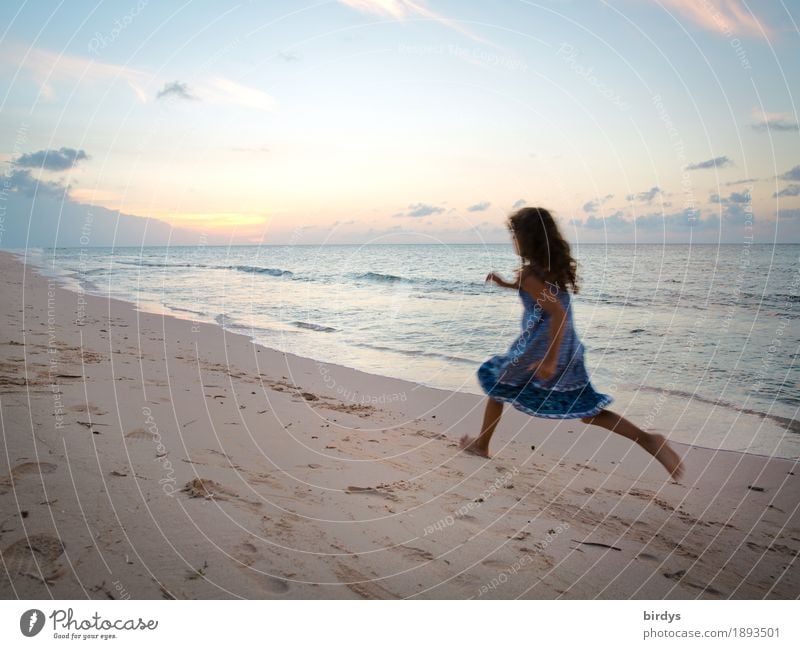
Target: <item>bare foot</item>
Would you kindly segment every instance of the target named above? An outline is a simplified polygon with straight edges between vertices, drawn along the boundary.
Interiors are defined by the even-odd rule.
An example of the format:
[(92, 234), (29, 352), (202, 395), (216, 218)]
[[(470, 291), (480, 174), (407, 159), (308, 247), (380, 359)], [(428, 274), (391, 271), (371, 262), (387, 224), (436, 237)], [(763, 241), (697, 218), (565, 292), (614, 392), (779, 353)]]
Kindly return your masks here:
[(680, 457), (669, 445), (665, 437), (659, 434), (650, 434), (650, 439), (646, 448), (664, 467), (675, 480), (679, 480), (682, 476), (684, 471), (683, 465)]
[(490, 458), (487, 448), (477, 445), (478, 438), (472, 438), (466, 435), (463, 435), (460, 440), (460, 447), (466, 452), (477, 455), (481, 457)]

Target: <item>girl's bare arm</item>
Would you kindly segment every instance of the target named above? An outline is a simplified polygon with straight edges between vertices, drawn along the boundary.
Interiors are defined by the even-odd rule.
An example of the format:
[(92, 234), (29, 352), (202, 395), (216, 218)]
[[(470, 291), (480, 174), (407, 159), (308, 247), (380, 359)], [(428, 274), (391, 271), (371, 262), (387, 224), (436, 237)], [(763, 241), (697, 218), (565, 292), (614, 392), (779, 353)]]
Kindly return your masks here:
[(492, 282), (504, 288), (514, 289), (518, 288), (518, 284), (506, 281), (496, 273), (492, 272), (487, 275), (486, 282)]

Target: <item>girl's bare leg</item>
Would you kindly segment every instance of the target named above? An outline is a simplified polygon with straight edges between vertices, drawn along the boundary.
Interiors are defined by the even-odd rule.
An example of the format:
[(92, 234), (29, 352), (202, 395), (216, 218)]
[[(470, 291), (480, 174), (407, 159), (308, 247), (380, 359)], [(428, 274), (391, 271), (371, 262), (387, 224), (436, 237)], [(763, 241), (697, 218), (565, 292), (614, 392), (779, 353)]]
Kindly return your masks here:
[(619, 434), (638, 444), (657, 459), (674, 479), (678, 480), (683, 474), (683, 467), (681, 459), (675, 451), (668, 445), (667, 441), (662, 435), (647, 433), (628, 420), (612, 411), (604, 409), (597, 415), (580, 419), (585, 423), (597, 425)]
[(503, 403), (488, 397), (485, 411), (481, 433), (477, 438), (472, 438), (466, 435), (461, 438), (460, 443), (461, 448), (466, 451), (484, 457), (489, 458), (489, 443), (501, 416), (503, 408)]

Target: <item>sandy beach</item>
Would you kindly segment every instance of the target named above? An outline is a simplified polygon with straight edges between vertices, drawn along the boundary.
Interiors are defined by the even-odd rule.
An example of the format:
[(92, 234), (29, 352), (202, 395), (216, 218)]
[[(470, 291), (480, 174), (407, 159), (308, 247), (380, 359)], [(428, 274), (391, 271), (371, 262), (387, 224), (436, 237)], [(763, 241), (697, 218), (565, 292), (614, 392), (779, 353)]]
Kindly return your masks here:
[(800, 469), (794, 461), (676, 444), (687, 470), (679, 484), (641, 449), (607, 431), (572, 420), (532, 419), (508, 408), (495, 438), (494, 457), (488, 462), (460, 451), (456, 440), (479, 429), (484, 401), (475, 395), (443, 391), (273, 351), (214, 325), (136, 311), (131, 304), (66, 291), (5, 251), (1, 255), (3, 317), (0, 323), (0, 410), (3, 441), (0, 475), (0, 595), (4, 598), (296, 598), (408, 598), (727, 599), (796, 598), (800, 592)]

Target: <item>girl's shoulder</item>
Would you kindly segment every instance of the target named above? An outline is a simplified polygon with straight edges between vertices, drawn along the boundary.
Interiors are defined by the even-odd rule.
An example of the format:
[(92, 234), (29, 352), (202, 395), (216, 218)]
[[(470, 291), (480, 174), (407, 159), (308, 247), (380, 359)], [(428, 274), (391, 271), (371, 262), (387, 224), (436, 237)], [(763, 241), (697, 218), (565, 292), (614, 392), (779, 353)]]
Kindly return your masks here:
[(533, 278), (543, 285), (553, 294), (560, 293), (569, 293), (568, 289), (560, 287), (553, 283), (547, 273), (539, 266), (535, 264), (527, 264), (520, 269), (520, 279), (524, 282), (528, 277)]
[(543, 283), (547, 281), (545, 272), (537, 265), (528, 263), (521, 267), (520, 274), (520, 279), (524, 281), (526, 279), (530, 277), (537, 279)]

